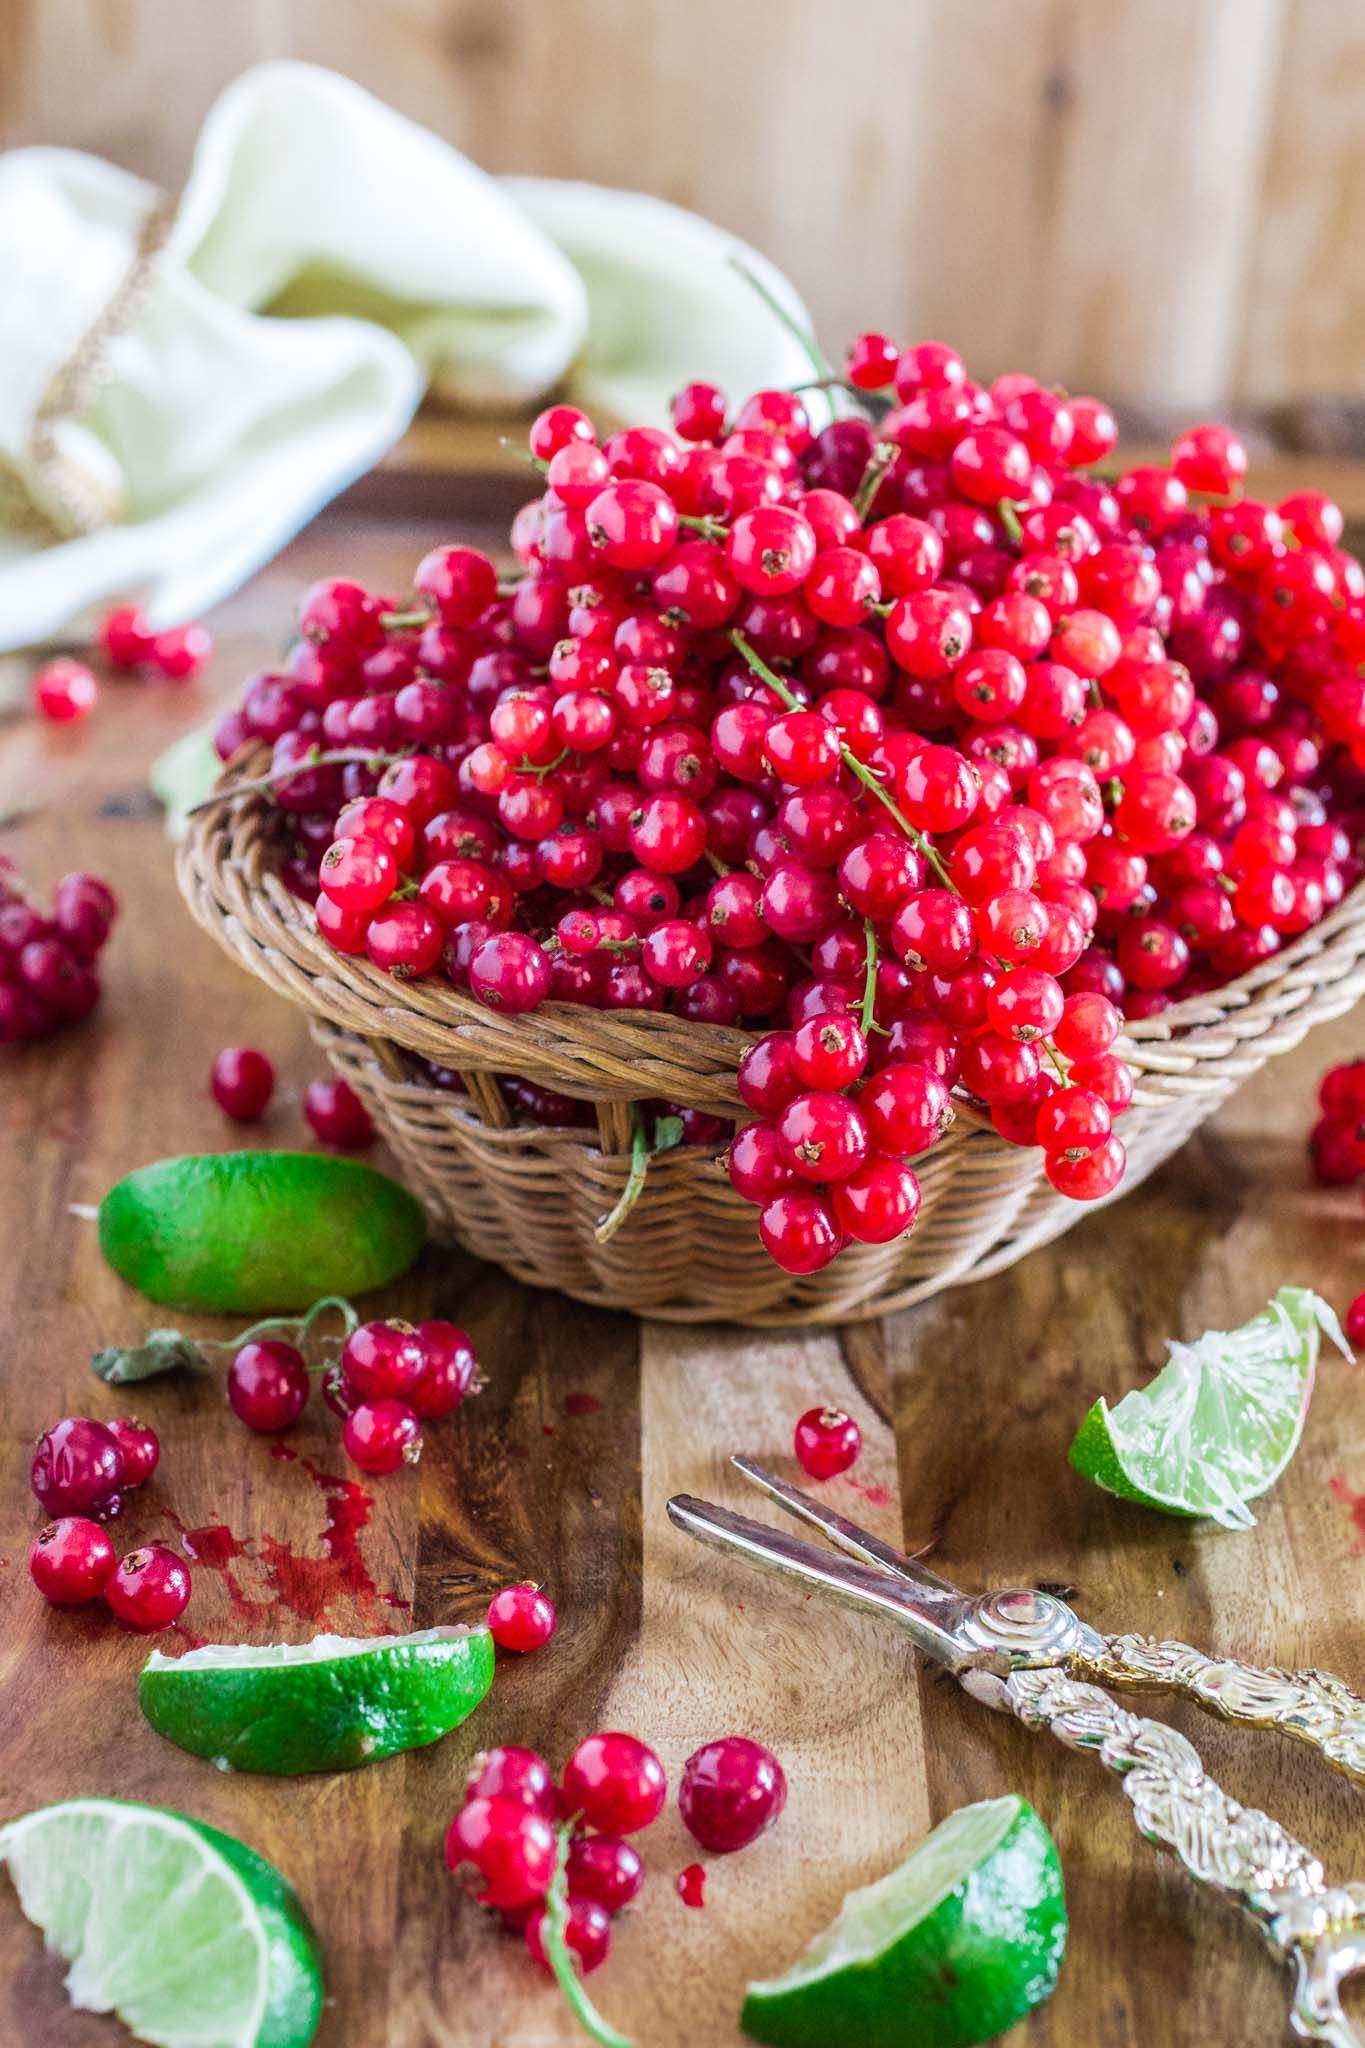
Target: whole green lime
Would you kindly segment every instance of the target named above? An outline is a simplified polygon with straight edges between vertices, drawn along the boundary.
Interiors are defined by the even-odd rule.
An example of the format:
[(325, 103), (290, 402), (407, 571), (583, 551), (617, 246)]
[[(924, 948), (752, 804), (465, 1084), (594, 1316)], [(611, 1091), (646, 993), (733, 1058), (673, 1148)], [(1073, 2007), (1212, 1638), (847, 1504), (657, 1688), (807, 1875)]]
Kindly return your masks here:
[(221, 1314), (303, 1310), (324, 1295), (359, 1295), (399, 1277), (415, 1262), (425, 1239), (425, 1214), (411, 1194), (388, 1176), (360, 1162), (327, 1154), (248, 1151), (167, 1158), (131, 1173), (108, 1192), (99, 1211), (100, 1244), (106, 1259), (119, 1275), (153, 1301), (173, 1307)]

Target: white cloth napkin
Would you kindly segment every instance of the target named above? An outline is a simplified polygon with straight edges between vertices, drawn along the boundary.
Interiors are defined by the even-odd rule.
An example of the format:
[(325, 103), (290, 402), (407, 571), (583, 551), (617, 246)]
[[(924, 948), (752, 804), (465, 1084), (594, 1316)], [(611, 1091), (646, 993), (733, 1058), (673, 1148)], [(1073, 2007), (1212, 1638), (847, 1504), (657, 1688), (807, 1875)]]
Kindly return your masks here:
[(671, 390), (691, 376), (710, 377), (735, 394), (807, 374), (801, 346), (728, 261), (737, 253), (802, 326), (807, 316), (793, 288), (763, 258), (711, 224), (650, 197), (549, 180), (495, 179), (340, 75), (300, 63), (270, 63), (244, 73), (209, 111), (179, 203), (166, 211), (158, 252), (137, 273), (140, 239), (161, 198), (145, 181), (80, 152), (33, 147), (0, 157), (0, 652), (34, 644), (81, 623), (113, 596), (142, 600), (157, 627), (193, 618), (231, 591), (400, 436), (428, 386), (440, 402), (470, 408), (529, 406), (553, 387), (611, 418), (662, 422)]

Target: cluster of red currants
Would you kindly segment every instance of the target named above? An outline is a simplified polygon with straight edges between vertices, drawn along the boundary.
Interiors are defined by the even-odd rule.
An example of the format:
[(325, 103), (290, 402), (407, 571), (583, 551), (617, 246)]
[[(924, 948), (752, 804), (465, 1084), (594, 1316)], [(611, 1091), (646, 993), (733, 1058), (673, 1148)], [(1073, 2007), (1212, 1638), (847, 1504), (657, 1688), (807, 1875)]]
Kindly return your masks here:
[(116, 1517), (126, 1493), (148, 1481), (158, 1465), (161, 1446), (149, 1426), (128, 1417), (102, 1423), (86, 1416), (64, 1417), (43, 1434), (34, 1451), (30, 1472), (31, 1488), (45, 1512), (54, 1518), (38, 1535), (29, 1552), (29, 1571), (39, 1591), (54, 1607), (71, 1608), (102, 1597), (121, 1624), (138, 1632), (157, 1632), (177, 1620), (190, 1599), (191, 1577), (185, 1561), (163, 1544), (141, 1545), (119, 1560), (102, 1522)]
[[(446, 1861), (453, 1873), (471, 1865), (478, 1878), (478, 1902), (498, 1910), (511, 1930), (523, 1930), (533, 1958), (548, 1969), (545, 1941), (546, 1900), (560, 1856), (558, 1830), (572, 1822), (564, 1864), (566, 1900), (562, 1936), (581, 1973), (597, 1968), (610, 1951), (611, 1919), (636, 1897), (645, 1877), (640, 1857), (627, 1838), (651, 1825), (664, 1809), (667, 1780), (657, 1754), (634, 1735), (605, 1731), (585, 1738), (568, 1758), (557, 1787), (545, 1759), (530, 1749), (508, 1745), (476, 1757), (462, 1805), (446, 1834)], [(773, 1753), (749, 1738), (726, 1737), (704, 1745), (686, 1760), (677, 1797), (683, 1821), (704, 1850), (731, 1853), (750, 1844), (778, 1818), (786, 1801), (786, 1778)]]
[(580, 410), (552, 405), (530, 428), (530, 455), (547, 487), (513, 524), (518, 576), (502, 584), (486, 556), (457, 545), (427, 555), (405, 609), (348, 581), (319, 582), (301, 600), (300, 640), (278, 673), (256, 677), (217, 735), (225, 759), (249, 738), (273, 745), (272, 785), (295, 835), (285, 874), (333, 945), (402, 977), (436, 972), (509, 1015), (551, 999), (766, 1030), (741, 1084), (759, 1119), (735, 1142), (734, 1184), (762, 1206), (761, 1234), (784, 1266), (813, 1271), (849, 1241), (887, 1242), (914, 1222), (917, 1158), (945, 1128), (953, 1090), (982, 1104), (1003, 1138), (1044, 1148), (1053, 1186), (1084, 1200), (1119, 1182), (1131, 1076), (1113, 1047), (1122, 1016), (1141, 1019), (1253, 967), (1318, 920), (1359, 876), (1365, 791), (1365, 571), (1342, 549), (1339, 507), (1306, 491), (1273, 508), (1243, 494), (1246, 452), (1229, 429), (1201, 425), (1177, 439), (1168, 464), (1094, 475), (1117, 441), (1107, 408), (1011, 374), (982, 387), (951, 348), (861, 336), (850, 353), (835, 420), (817, 431), (801, 391), (761, 390), (734, 410), (714, 386), (691, 384), (673, 402), (671, 431), (637, 426), (603, 440)]
[[(466, 1331), (448, 1321), (429, 1321), (416, 1326), (392, 1320), (361, 1323), (349, 1333), (338, 1361), (322, 1369), (322, 1394), (327, 1407), (342, 1419), (344, 1448), (351, 1461), (367, 1474), (380, 1476), (417, 1462), (422, 1448), (422, 1424), (454, 1413), (474, 1384), (478, 1365)], [(227, 1373), (227, 1398), (234, 1413), (249, 1428), (263, 1434), (278, 1434), (296, 1422), (308, 1403), (313, 1377), (299, 1348), (281, 1338), (265, 1337), (246, 1341), (234, 1355)]]
[[(123, 605), (108, 612), (101, 625), (97, 644), (114, 670), (158, 676), (177, 683), (193, 679), (213, 652), (209, 630), (197, 623), (159, 632), (152, 631), (137, 608)], [(34, 706), (41, 716), (55, 723), (73, 723), (86, 717), (98, 701), (99, 682), (89, 664), (68, 656), (58, 656), (42, 665), (33, 675), (31, 690)]]
[(1336, 1064), (1324, 1074), (1319, 1087), (1319, 1117), (1310, 1134), (1309, 1153), (1315, 1177), (1324, 1186), (1350, 1185), (1365, 1179), (1365, 1058)]
[(105, 882), (90, 874), (72, 873), (58, 882), (50, 915), (42, 913), (24, 892), (11, 865), (0, 856), (0, 1046), (41, 1038), (88, 1015), (97, 1005), (101, 991), (95, 963), (109, 936), (117, 910), (116, 898)]

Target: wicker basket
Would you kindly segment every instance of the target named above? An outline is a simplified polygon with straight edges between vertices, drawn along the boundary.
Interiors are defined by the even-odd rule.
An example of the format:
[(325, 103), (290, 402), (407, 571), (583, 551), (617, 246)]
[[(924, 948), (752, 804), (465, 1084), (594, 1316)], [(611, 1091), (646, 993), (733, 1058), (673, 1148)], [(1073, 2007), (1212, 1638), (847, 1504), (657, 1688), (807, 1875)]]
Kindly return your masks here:
[[(915, 1166), (924, 1191), (920, 1217), (908, 1240), (885, 1246), (853, 1246), (821, 1273), (794, 1279), (775, 1267), (759, 1245), (752, 1210), (731, 1191), (720, 1148), (677, 1148), (651, 1160), (643, 1192), (620, 1231), (603, 1244), (593, 1234), (622, 1192), (629, 1165), (632, 1102), (658, 1098), (729, 1117), (743, 1114), (733, 1076), (748, 1035), (649, 1012), (603, 1012), (552, 1002), (526, 1016), (502, 1017), (434, 979), (401, 985), (363, 960), (339, 956), (318, 934), (312, 914), (278, 880), (277, 811), (263, 798), (245, 797), (202, 811), (180, 849), (177, 878), (194, 917), (243, 965), (311, 1014), (315, 1036), (372, 1112), (437, 1230), (527, 1282), (597, 1304), (677, 1321), (725, 1320), (755, 1326), (858, 1320), (907, 1306), (945, 1287), (998, 1272), (1087, 1213), (1049, 1188), (1038, 1150), (1009, 1146), (966, 1104), (944, 1139)], [(1365, 882), (1313, 930), (1241, 979), (1134, 1026), (1120, 1047), (1135, 1070), (1138, 1091), (1122, 1126), (1130, 1163), (1120, 1194), (1138, 1186), (1249, 1075), (1299, 1042), (1311, 1026), (1346, 1012), (1365, 990)], [(593, 1104), (597, 1130), (531, 1128), (513, 1121), (494, 1076), (513, 1073)], [(422, 1075), (421, 1061), (457, 1070), (468, 1094), (443, 1091)]]

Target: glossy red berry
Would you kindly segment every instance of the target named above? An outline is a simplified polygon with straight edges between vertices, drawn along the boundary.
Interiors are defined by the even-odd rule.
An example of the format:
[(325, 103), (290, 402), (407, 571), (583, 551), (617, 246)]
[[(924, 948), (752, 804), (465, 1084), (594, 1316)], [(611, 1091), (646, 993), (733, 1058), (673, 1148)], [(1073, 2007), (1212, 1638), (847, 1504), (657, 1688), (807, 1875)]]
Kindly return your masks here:
[(341, 1368), (354, 1393), (363, 1401), (390, 1397), (408, 1401), (426, 1369), (427, 1357), (419, 1331), (406, 1322), (393, 1320), (362, 1323), (347, 1336), (341, 1355)]
[(296, 1347), (275, 1338), (248, 1342), (234, 1356), (227, 1373), (227, 1396), (234, 1413), (248, 1428), (261, 1433), (275, 1433), (290, 1427), (302, 1413), (308, 1401), (310, 1382), (304, 1360)]
[(644, 1873), (640, 1856), (629, 1843), (616, 1836), (576, 1834), (571, 1840), (566, 1863), (566, 1883), (569, 1897), (590, 1900), (612, 1916), (618, 1913), (637, 1896), (643, 1883)]
[(66, 1516), (51, 1523), (40, 1532), (31, 1547), (28, 1561), (31, 1578), (39, 1591), (52, 1605), (63, 1608), (77, 1606), (98, 1597), (104, 1590), (115, 1568), (115, 1553), (108, 1536), (96, 1522), (77, 1516)]
[(181, 1615), (189, 1601), (192, 1588), (190, 1571), (184, 1560), (164, 1545), (152, 1543), (126, 1555), (105, 1584), (105, 1599), (118, 1620), (132, 1631), (151, 1633), (167, 1628)]
[(798, 1462), (811, 1477), (822, 1480), (836, 1476), (847, 1470), (856, 1462), (861, 1450), (861, 1432), (855, 1420), (840, 1408), (827, 1406), (809, 1409), (799, 1419), (794, 1428), (794, 1449)]
[(254, 1047), (225, 1048), (215, 1057), (210, 1074), (211, 1091), (219, 1107), (234, 1121), (253, 1122), (263, 1115), (271, 1100), (275, 1083), (275, 1070), (268, 1057)]
[(538, 1587), (529, 1582), (502, 1589), (493, 1596), (488, 1609), (487, 1622), (495, 1643), (508, 1651), (527, 1652), (541, 1647), (555, 1632), (557, 1616), (553, 1603)]
[(420, 1456), (422, 1441), (420, 1425), (413, 1408), (396, 1399), (382, 1398), (362, 1402), (353, 1409), (343, 1425), (343, 1442), (347, 1454), (362, 1471), (378, 1476), (395, 1472), (402, 1464), (414, 1465)]
[(555, 1870), (558, 1840), (548, 1819), (516, 1798), (480, 1796), (470, 1797), (451, 1821), (445, 1844), (446, 1863), (453, 1873), (472, 1863), (483, 1885), (476, 1895), (483, 1904), (508, 1910), (535, 1905), (545, 1896)]
[(511, 1799), (553, 1819), (557, 1813), (557, 1794), (549, 1767), (539, 1753), (519, 1745), (501, 1745), (476, 1755), (467, 1781), (466, 1800), (482, 1797)]
[(305, 1092), (304, 1107), (306, 1119), (321, 1142), (345, 1150), (362, 1150), (374, 1141), (374, 1126), (364, 1105), (345, 1081), (333, 1079), (311, 1083)]
[(85, 718), (94, 707), (98, 697), (98, 683), (92, 671), (83, 663), (67, 657), (58, 657), (39, 668), (33, 676), (32, 694), (35, 707), (43, 717), (54, 723), (72, 723)]
[(827, 1266), (843, 1246), (845, 1239), (828, 1203), (820, 1195), (793, 1192), (776, 1194), (765, 1202), (759, 1217), (759, 1237), (772, 1258), (783, 1270), (795, 1274), (809, 1274)]
[(868, 1130), (859, 1108), (845, 1096), (810, 1090), (795, 1097), (782, 1112), (778, 1121), (779, 1142), (787, 1161), (802, 1179), (815, 1182), (832, 1182), (847, 1178), (866, 1158), (869, 1147)]
[(132, 605), (112, 608), (104, 617), (98, 632), (99, 642), (112, 667), (129, 671), (150, 661), (154, 637), (140, 609)]
[(564, 1768), (562, 1783), (563, 1802), (570, 1813), (580, 1814), (589, 1826), (607, 1834), (630, 1835), (649, 1825), (657, 1817), (665, 1802), (667, 1786), (663, 1768), (654, 1752), (636, 1737), (612, 1731), (589, 1736), (575, 1748)]
[(151, 1427), (134, 1418), (114, 1418), (106, 1425), (119, 1446), (123, 1459), (122, 1490), (127, 1491), (146, 1483), (155, 1471), (160, 1459), (160, 1445), (158, 1437)]
[(106, 1425), (87, 1417), (75, 1416), (61, 1419), (39, 1438), (31, 1462), (30, 1479), (33, 1492), (47, 1514), (55, 1518), (101, 1511), (124, 1483), (124, 1460), (118, 1441)]
[(458, 1326), (446, 1321), (434, 1320), (417, 1325), (416, 1338), (423, 1360), (420, 1376), (404, 1397), (421, 1420), (434, 1420), (453, 1412), (463, 1401), (473, 1384), (477, 1368), (476, 1356), (466, 1332)]
[(686, 1759), (679, 1784), (678, 1801), (683, 1822), (702, 1848), (715, 1853), (729, 1853), (748, 1846), (776, 1821), (786, 1803), (787, 1787), (781, 1764), (771, 1751), (747, 1737), (725, 1737), (703, 1745)]
[(831, 1188), (829, 1200), (836, 1221), (849, 1238), (861, 1243), (889, 1243), (903, 1236), (913, 1226), (921, 1204), (920, 1184), (913, 1171), (899, 1160), (875, 1152), (855, 1172)]
[[(563, 1939), (579, 1974), (588, 1975), (605, 1961), (611, 1945), (611, 1927), (609, 1913), (593, 1900), (570, 1893), (564, 1918)], [(549, 1974), (552, 1969), (545, 1947), (546, 1910), (538, 1907), (528, 1920), (525, 1931), (526, 1946), (535, 1962)]]

